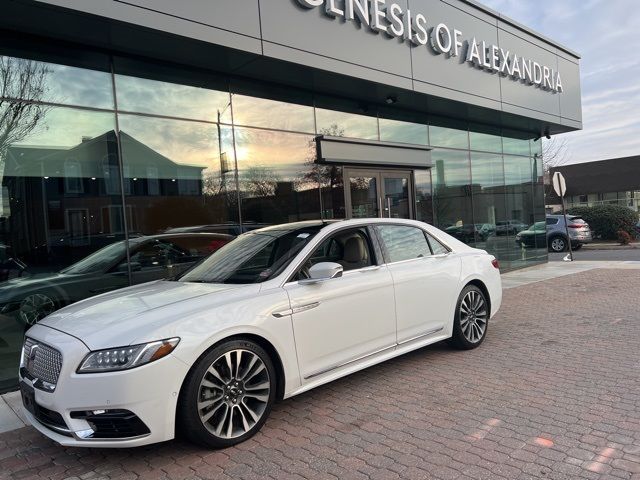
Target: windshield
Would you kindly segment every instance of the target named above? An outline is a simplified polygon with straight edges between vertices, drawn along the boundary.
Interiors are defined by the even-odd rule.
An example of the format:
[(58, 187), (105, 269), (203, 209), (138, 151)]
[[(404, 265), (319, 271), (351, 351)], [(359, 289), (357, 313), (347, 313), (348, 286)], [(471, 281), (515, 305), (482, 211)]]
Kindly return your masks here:
[(125, 256), (125, 249), (124, 242), (120, 241), (107, 246), (97, 251), (74, 264), (60, 271), (60, 273), (69, 274), (81, 274), (100, 271), (110, 267), (114, 263)]
[(214, 253), (201, 263), (180, 277), (178, 281), (187, 282), (239, 284), (261, 283), (278, 275), (302, 249), (316, 235), (323, 225), (315, 225), (302, 228), (283, 228), (263, 230), (243, 234)]

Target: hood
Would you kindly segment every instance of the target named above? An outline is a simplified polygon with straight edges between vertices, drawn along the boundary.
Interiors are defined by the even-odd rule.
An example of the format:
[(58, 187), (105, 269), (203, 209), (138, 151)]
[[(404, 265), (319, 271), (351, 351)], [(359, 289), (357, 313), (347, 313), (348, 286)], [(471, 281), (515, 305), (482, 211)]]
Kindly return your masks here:
[(246, 286), (239, 285), (212, 284), (163, 281), (152, 282), (126, 288), (87, 299), (76, 303), (55, 312), (38, 323), (66, 333), (82, 340), (91, 350), (129, 345), (143, 331), (151, 331), (168, 322), (174, 321), (189, 309), (183, 304), (198, 297), (209, 296), (222, 297), (216, 294)]

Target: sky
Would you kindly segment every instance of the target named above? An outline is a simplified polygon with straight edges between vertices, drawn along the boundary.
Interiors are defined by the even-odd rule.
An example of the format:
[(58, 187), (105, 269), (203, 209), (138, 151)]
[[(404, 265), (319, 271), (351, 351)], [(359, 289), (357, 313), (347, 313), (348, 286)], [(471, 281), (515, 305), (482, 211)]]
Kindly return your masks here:
[(564, 163), (574, 163), (635, 155), (640, 155), (640, 36), (637, 31), (640, 26), (639, 0), (479, 0), (484, 4), (581, 54), (581, 79), (583, 122), (583, 130), (558, 136), (566, 139), (567, 145)]

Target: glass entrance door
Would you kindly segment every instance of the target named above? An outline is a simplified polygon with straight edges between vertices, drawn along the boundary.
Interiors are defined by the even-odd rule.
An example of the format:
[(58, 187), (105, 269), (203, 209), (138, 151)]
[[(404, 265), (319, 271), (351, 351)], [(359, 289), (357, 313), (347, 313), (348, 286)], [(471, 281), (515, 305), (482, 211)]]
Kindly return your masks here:
[(345, 168), (344, 172), (347, 218), (375, 218), (379, 217), (392, 218), (414, 218), (413, 207), (412, 176), (410, 171), (381, 170), (373, 170), (354, 168)]

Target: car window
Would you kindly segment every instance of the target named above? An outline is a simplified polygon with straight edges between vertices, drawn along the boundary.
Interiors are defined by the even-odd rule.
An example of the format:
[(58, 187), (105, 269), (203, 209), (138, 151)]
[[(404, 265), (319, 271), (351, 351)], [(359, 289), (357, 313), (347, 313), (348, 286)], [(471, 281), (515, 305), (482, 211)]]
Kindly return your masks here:
[(426, 233), (432, 251), (434, 255), (438, 255), (445, 254), (449, 252), (449, 249), (446, 247), (438, 240), (428, 233)]
[(240, 284), (260, 283), (279, 275), (306, 244), (313, 239), (317, 233), (324, 225), (290, 228), (285, 227), (260, 230), (244, 234), (222, 247), (182, 276), (178, 281), (189, 282)]
[(430, 256), (431, 252), (424, 232), (421, 228), (399, 225), (379, 225), (378, 230), (388, 254), (388, 262), (395, 262), (423, 257)]
[(555, 225), (557, 224), (559, 220), (556, 218), (546, 218), (546, 224), (549, 225)]
[(298, 280), (309, 278), (308, 270), (314, 265), (321, 262), (332, 262), (341, 264), (344, 271), (354, 270), (374, 265), (374, 258), (372, 254), (371, 243), (369, 237), (365, 228), (356, 228), (337, 232), (321, 242), (311, 255), (294, 276), (294, 279)]
[(581, 217), (570, 217), (569, 220), (571, 223), (576, 224), (586, 224), (585, 220)]

